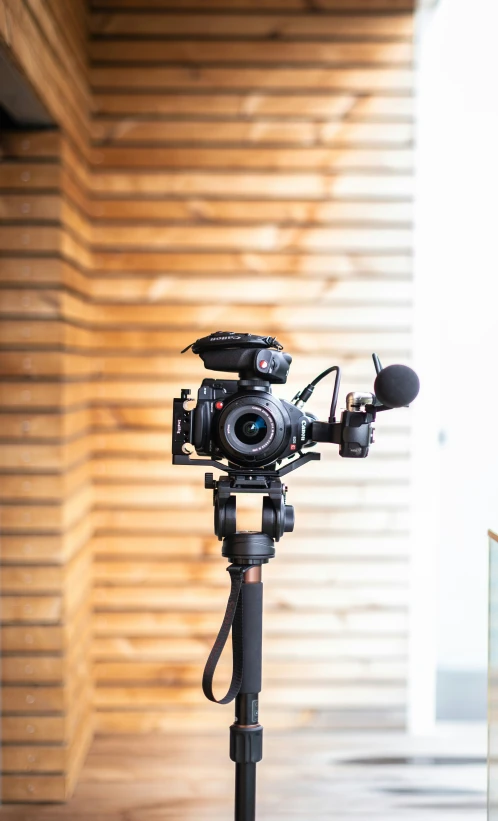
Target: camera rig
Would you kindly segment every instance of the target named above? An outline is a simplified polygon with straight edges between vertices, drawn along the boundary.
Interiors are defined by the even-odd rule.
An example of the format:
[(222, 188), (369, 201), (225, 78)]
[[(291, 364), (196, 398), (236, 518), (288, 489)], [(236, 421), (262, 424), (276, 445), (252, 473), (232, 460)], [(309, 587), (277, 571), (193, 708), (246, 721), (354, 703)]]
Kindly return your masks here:
[[(373, 392), (349, 393), (340, 420), (335, 420), (341, 374), (339, 366), (329, 367), (296, 395), (291, 403), (275, 399), (271, 393), (271, 384), (285, 384), (292, 358), (275, 338), (242, 333), (218, 332), (198, 340), (187, 348), (200, 355), (207, 369), (238, 374), (239, 380), (205, 379), (199, 390), (196, 408), (188, 389), (182, 390), (180, 398), (174, 400), (172, 448), (174, 464), (214, 467), (227, 474), (216, 480), (211, 472), (205, 474), (205, 487), (213, 491), (215, 533), (223, 542), (222, 555), (230, 561), (231, 590), (223, 622), (205, 667), (202, 682), (203, 693), (212, 702), (226, 704), (235, 699), (235, 719), (230, 728), (230, 758), (235, 764), (235, 821), (255, 821), (256, 791), (256, 764), (262, 760), (263, 729), (259, 722), (259, 695), (262, 685), (262, 594), (261, 569), (275, 554), (274, 543), (294, 528), (294, 509), (286, 501), (287, 488), (281, 480), (287, 474), (320, 457), (318, 452), (303, 452), (318, 442), (338, 444), (341, 457), (365, 458), (373, 441), (374, 423), (378, 412), (407, 405), (416, 397), (419, 387), (418, 377), (411, 369), (401, 365), (392, 365), (383, 369), (377, 355), (373, 354), (376, 377)], [(236, 531), (236, 497), (238, 493), (264, 493), (261, 532)], [(321, 422), (302, 410), (317, 384), (330, 373), (336, 373), (328, 422)], [(233, 665), (231, 681), (226, 695), (218, 700), (213, 693), (213, 677), (231, 629)], [(194, 451), (207, 458), (191, 458)]]
[[(336, 365), (326, 369), (293, 398), (292, 403), (284, 403), (288, 412), (300, 411), (311, 396), (317, 384), (330, 373), (336, 373), (328, 422), (319, 421), (310, 414), (299, 413), (298, 430), (307, 431), (300, 437), (294, 436), (283, 459), (276, 459), (266, 464), (236, 464), (210, 440), (204, 452), (209, 454), (208, 458), (192, 458), (198, 430), (198, 441), (203, 441), (217, 409), (221, 412), (225, 404), (225, 397), (238, 389), (263, 404), (258, 395), (264, 396), (272, 384), (285, 384), (292, 360), (276, 338), (245, 333), (217, 332), (190, 344), (182, 353), (190, 349), (201, 357), (207, 369), (239, 374), (239, 380), (203, 380), (197, 410), (192, 409), (193, 400), (188, 389), (182, 389), (180, 398), (174, 400), (172, 449), (174, 464), (214, 467), (226, 473), (226, 477), (215, 480), (212, 473), (206, 474), (205, 487), (212, 490), (215, 513), (215, 532), (220, 540), (236, 533), (236, 493), (267, 493), (263, 501), (262, 533), (276, 541), (294, 528), (294, 512), (292, 506), (286, 504), (286, 488), (281, 478), (311, 461), (320, 459), (320, 453), (302, 451), (319, 443), (338, 444), (340, 456), (346, 458), (365, 458), (374, 439), (374, 423), (378, 412), (409, 404), (418, 393), (419, 384), (417, 375), (405, 365), (392, 365), (383, 369), (377, 355), (373, 354), (376, 378), (373, 392), (349, 392), (340, 420), (335, 419), (342, 370)], [(227, 459), (226, 463), (213, 457), (213, 453)]]

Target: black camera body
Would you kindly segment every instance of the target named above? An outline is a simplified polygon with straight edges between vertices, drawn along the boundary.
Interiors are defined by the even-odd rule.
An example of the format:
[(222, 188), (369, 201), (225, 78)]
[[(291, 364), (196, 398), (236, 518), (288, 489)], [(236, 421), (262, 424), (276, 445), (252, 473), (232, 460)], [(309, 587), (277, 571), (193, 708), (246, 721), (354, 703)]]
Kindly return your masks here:
[(269, 383), (256, 380), (220, 380), (208, 378), (203, 380), (198, 392), (196, 407), (190, 413), (190, 419), (186, 418), (184, 406), (186, 399), (174, 400), (174, 431), (179, 433), (173, 440), (173, 453), (182, 454), (187, 441), (194, 447), (197, 454), (215, 459), (226, 458), (232, 464), (243, 467), (262, 467), (291, 456), (312, 444), (311, 429), (314, 417), (304, 413), (293, 404), (272, 395)]

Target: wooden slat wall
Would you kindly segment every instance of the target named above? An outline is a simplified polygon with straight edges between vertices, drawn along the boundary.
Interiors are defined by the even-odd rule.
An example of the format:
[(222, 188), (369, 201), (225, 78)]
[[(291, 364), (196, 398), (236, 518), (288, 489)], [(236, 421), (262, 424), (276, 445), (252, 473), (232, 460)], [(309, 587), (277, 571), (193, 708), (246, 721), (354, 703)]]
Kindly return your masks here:
[[(195, 1), (95, 0), (90, 25), (91, 80), (97, 114), (92, 121), (91, 234), (94, 268), (91, 284), (92, 339), (101, 372), (94, 409), (95, 567), (94, 606), (97, 725), (103, 731), (160, 730), (221, 726), (224, 719), (200, 693), (200, 674), (222, 616), (228, 586), (219, 544), (212, 535), (212, 506), (200, 469), (171, 467), (169, 451), (171, 400), (183, 386), (196, 388), (206, 373), (192, 354), (179, 357), (180, 348), (213, 329), (241, 329), (276, 334), (295, 357), (289, 384), (277, 393), (288, 398), (326, 365), (337, 361), (345, 366), (345, 390), (372, 386), (371, 350), (390, 362), (410, 357), (412, 137), (412, 4), (408, 2), (283, 2), (279, 0)], [(340, 461), (334, 449), (324, 449), (323, 462), (291, 477), (290, 498), (297, 508), (297, 530), (278, 547), (278, 558), (265, 569), (266, 612), (264, 724), (278, 727), (401, 726), (405, 709), (408, 581), (408, 416), (400, 412), (380, 422), (377, 449), (367, 462)], [(330, 393), (323, 387), (313, 406), (324, 416)]]
[(89, 360), (70, 353), (81, 331), (71, 318), (78, 285), (83, 283), (92, 260), (71, 225), (71, 217), (84, 224), (70, 200), (71, 175), (65, 149), (66, 137), (81, 155), (88, 156), (91, 101), (87, 70), (85, 1), (0, 0), (0, 37), (62, 131), (2, 133), (0, 147), (0, 346), (0, 414), (1, 588), (2, 710), (1, 801), (62, 801), (71, 794), (92, 737), (91, 598), (92, 489), (91, 485), (88, 387)]
[(88, 359), (74, 367), (70, 343), (75, 330), (66, 303), (67, 289), (84, 278), (79, 268), (87, 253), (75, 239), (65, 218), (69, 203), (66, 197), (67, 168), (64, 161), (62, 136), (56, 131), (3, 133), (1, 138), (0, 189), (1, 242), (0, 273), (1, 356), (0, 361), (0, 494), (2, 510), (1, 567), (2, 727), (2, 800), (7, 801), (62, 801), (71, 793), (92, 736), (92, 681), (90, 635), (92, 496), (90, 461), (89, 410), (85, 399)]
[[(4, 799), (63, 798), (70, 786), (66, 741), (71, 715), (86, 715), (86, 696), (54, 718), (48, 699), (36, 721), (41, 743), (29, 767), (64, 776), (24, 776), (26, 712), (19, 705), (34, 680), (43, 688), (57, 675), (58, 698), (73, 698), (75, 635), (85, 636), (86, 608), (69, 610), (71, 599), (88, 584), (82, 569), (93, 552), (93, 654), (97, 728), (102, 731), (183, 730), (222, 725), (224, 718), (200, 696), (200, 674), (222, 616), (227, 590), (226, 573), (212, 529), (212, 504), (200, 469), (170, 466), (171, 400), (184, 385), (195, 389), (206, 374), (195, 356), (177, 353), (191, 340), (219, 327), (276, 334), (295, 357), (289, 384), (275, 393), (287, 399), (329, 363), (345, 365), (343, 391), (372, 386), (371, 350), (387, 361), (409, 360), (411, 309), (411, 3), (400, 0), (317, 0), (312, 9), (298, 0), (177, 1), (97, 0), (91, 19), (91, 94), (86, 87), (85, 52), (79, 3), (0, 0), (0, 31), (52, 113), (62, 133), (7, 137), (1, 169), (1, 307), (4, 540), (4, 583), (10, 587), (4, 632), (4, 675), (9, 707), (4, 730), (6, 741)], [(378, 444), (367, 461), (341, 461), (334, 449), (324, 450), (323, 460), (290, 478), (290, 499), (297, 511), (297, 529), (278, 546), (278, 558), (265, 568), (266, 622), (263, 722), (269, 727), (402, 726), (406, 699), (409, 417), (401, 412), (379, 421)], [(15, 620), (19, 603), (34, 609), (24, 612), (37, 653), (20, 649), (26, 625)], [(331, 395), (324, 385), (309, 408), (324, 417)], [(257, 526), (258, 513), (241, 497), (242, 526)], [(71, 749), (82, 750), (87, 737), (76, 729)]]

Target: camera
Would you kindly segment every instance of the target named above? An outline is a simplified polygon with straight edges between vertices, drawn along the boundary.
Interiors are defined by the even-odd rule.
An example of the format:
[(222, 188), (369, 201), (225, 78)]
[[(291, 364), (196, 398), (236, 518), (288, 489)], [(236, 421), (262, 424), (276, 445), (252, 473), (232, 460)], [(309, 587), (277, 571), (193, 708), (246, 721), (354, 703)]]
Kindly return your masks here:
[[(292, 358), (274, 337), (219, 331), (190, 344), (182, 353), (190, 349), (201, 357), (207, 369), (238, 374), (238, 380), (205, 378), (199, 389), (195, 405), (188, 389), (182, 390), (181, 397), (174, 400), (172, 449), (174, 463), (196, 463), (188, 457), (195, 450), (198, 456), (206, 457), (218, 466), (221, 459), (227, 460), (229, 468), (240, 471), (256, 469), (271, 471), (286, 458), (291, 458), (319, 442), (339, 444), (339, 455), (348, 458), (363, 458), (367, 456), (374, 437), (374, 424), (377, 412), (409, 404), (418, 393), (418, 376), (404, 365), (392, 365), (383, 369), (377, 356), (373, 355), (376, 370), (375, 393), (355, 392), (348, 394), (345, 409), (339, 422), (335, 417), (340, 381), (340, 367), (330, 367), (316, 378), (290, 402), (275, 397), (272, 393), (272, 384), (286, 384)], [(328, 422), (319, 422), (315, 416), (301, 410), (319, 382), (332, 371), (336, 374)]]

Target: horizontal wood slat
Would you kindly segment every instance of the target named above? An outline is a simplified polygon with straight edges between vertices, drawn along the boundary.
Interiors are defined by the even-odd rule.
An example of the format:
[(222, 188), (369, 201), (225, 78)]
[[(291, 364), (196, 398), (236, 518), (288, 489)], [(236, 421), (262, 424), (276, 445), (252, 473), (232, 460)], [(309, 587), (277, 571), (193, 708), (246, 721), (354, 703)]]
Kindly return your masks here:
[[(142, 119), (143, 115), (182, 117), (187, 116), (202, 116), (212, 120), (222, 117), (238, 117), (254, 119), (257, 124), (259, 117), (286, 118), (305, 120), (318, 118), (333, 119), (373, 120), (384, 119), (410, 123), (413, 115), (413, 100), (409, 95), (403, 94), (384, 96), (359, 90), (326, 94), (295, 93), (279, 94), (266, 89), (264, 93), (257, 91), (242, 93), (168, 94), (155, 94), (145, 93), (130, 95), (125, 90), (112, 94), (95, 92), (95, 109), (98, 114), (127, 115), (125, 122), (131, 117)], [(121, 123), (118, 119), (114, 124), (114, 128)]]
[(179, 89), (234, 89), (254, 88), (263, 89), (326, 89), (333, 90), (407, 92), (411, 91), (413, 79), (411, 72), (405, 69), (381, 69), (377, 68), (353, 69), (267, 68), (204, 68), (193, 71), (187, 67), (117, 68), (94, 68), (90, 77), (96, 90), (112, 87), (118, 89)]
[[(203, 119), (194, 119), (194, 105), (190, 99), (191, 109), (185, 111), (185, 119), (174, 119), (170, 116), (165, 120), (138, 118), (115, 119), (102, 116), (92, 124), (92, 136), (96, 144), (145, 144), (149, 145), (175, 143), (228, 145), (244, 143), (250, 146), (276, 145), (280, 147), (289, 145), (306, 146), (334, 145), (355, 146), (371, 145), (410, 146), (413, 138), (413, 125), (409, 122), (398, 122), (392, 118), (387, 122), (355, 121), (354, 108), (346, 120), (341, 118), (318, 120), (300, 119), (302, 101), (294, 102), (294, 116), (293, 120), (275, 119), (252, 116), (248, 122), (244, 115), (252, 114), (249, 109), (239, 111), (240, 119), (235, 119), (236, 111), (227, 111), (234, 114), (234, 120), (224, 118), (222, 112), (216, 120), (208, 120), (206, 112)], [(100, 155), (98, 150), (91, 155), (98, 163)], [(199, 115), (203, 113), (202, 101), (199, 97)], [(233, 101), (220, 98), (219, 105)], [(260, 106), (263, 102), (254, 99), (252, 104)], [(285, 101), (283, 97), (280, 104), (284, 107)], [(186, 107), (190, 98), (185, 98)], [(266, 105), (272, 102), (267, 98)]]
[(410, 63), (412, 57), (412, 46), (410, 42), (377, 43), (365, 42), (288, 42), (268, 41), (244, 42), (189, 40), (176, 39), (169, 41), (154, 40), (145, 42), (131, 39), (125, 42), (121, 40), (95, 40), (90, 43), (90, 56), (95, 63), (102, 64), (122, 62), (124, 48), (127, 63), (176, 63), (197, 65), (200, 61), (204, 64), (260, 64), (284, 64), (299, 65), (304, 63), (334, 65), (371, 63), (377, 65)]
[[(293, 12), (309, 12), (309, 0), (214, 0), (151, 0), (147, 0), (147, 7), (167, 10), (198, 9), (204, 8), (209, 11), (219, 12), (221, 10), (237, 10), (249, 12), (274, 10), (281, 10), (288, 13)], [(317, 13), (327, 12), (350, 11), (359, 12), (410, 12), (414, 10), (414, 0), (314, 0), (313, 7)], [(142, 0), (91, 0), (91, 8), (95, 10), (100, 9), (140, 9), (142, 5)]]
[(90, 31), (99, 35), (132, 34), (136, 36), (151, 34), (155, 36), (171, 37), (197, 35), (216, 38), (233, 37), (242, 39), (252, 37), (282, 39), (293, 37), (297, 39), (359, 36), (389, 38), (410, 39), (413, 32), (413, 23), (411, 15), (362, 16), (299, 14), (260, 15), (251, 13), (245, 15), (169, 14), (155, 14), (142, 12), (138, 15), (117, 12), (113, 13), (96, 13), (90, 16)]

